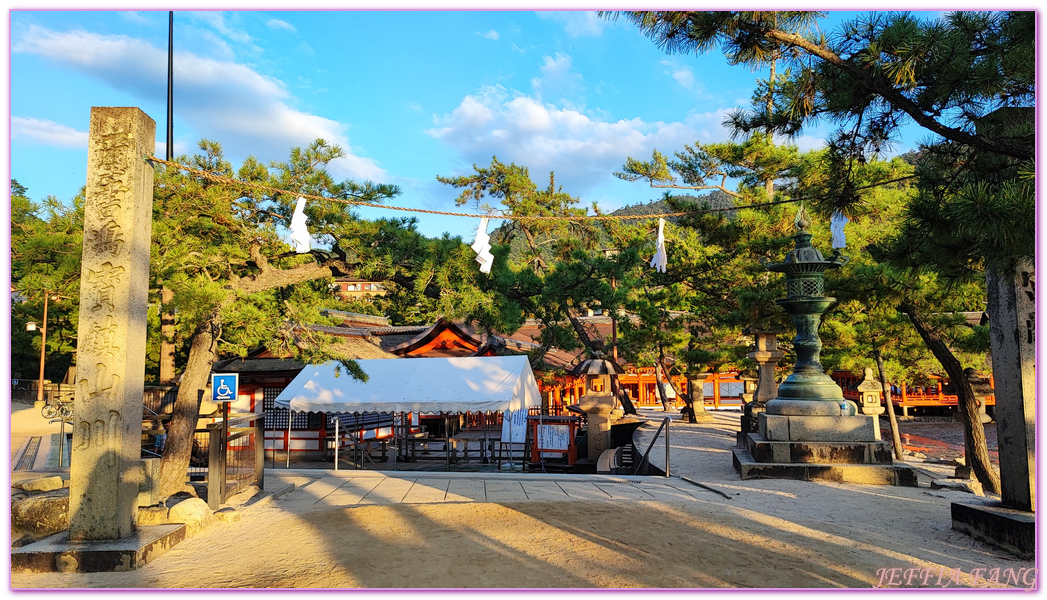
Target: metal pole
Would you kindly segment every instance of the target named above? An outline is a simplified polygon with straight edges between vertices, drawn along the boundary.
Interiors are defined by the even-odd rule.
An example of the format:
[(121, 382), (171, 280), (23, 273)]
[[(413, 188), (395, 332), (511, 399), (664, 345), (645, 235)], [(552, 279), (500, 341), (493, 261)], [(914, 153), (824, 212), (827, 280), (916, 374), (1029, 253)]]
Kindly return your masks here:
[(670, 477), (670, 439), (669, 435), (671, 419), (666, 417), (665, 438), (666, 449), (665, 456), (666, 466), (665, 475), (666, 477)]
[(228, 452), (229, 435), (230, 431), (229, 428), (230, 402), (222, 402), (222, 409), (221, 445), (219, 449), (220, 462), (219, 477), (220, 486), (219, 499), (219, 503), (224, 503), (226, 499), (227, 486)]
[(166, 161), (173, 161), (173, 11), (169, 11), (169, 39), (168, 56), (167, 123), (167, 132)]
[(41, 333), (42, 331), (39, 375), (38, 384), (37, 402), (43, 403), (44, 397), (44, 371), (45, 363), (46, 341), (47, 320), (48, 310), (49, 292), (44, 293), (45, 301)]
[(63, 467), (63, 453), (65, 441), (64, 427), (65, 423), (64, 417), (57, 419), (53, 419), (49, 420), (48, 424), (53, 424), (55, 420), (60, 421), (61, 425), (61, 430), (60, 439), (61, 441), (59, 453), (59, 468)]
[(290, 433), (291, 429), (291, 424), (293, 420), (293, 411), (289, 409), (289, 420), (287, 430), (287, 441), (285, 445), (286, 461), (285, 468), (289, 468), (290, 444), (291, 437)]
[(335, 442), (334, 453), (334, 470), (337, 471), (339, 470), (339, 455), (340, 437), (339, 432), (340, 420), (336, 416), (335, 423), (335, 437), (334, 444)]
[(262, 417), (259, 417), (254, 422), (255, 465), (255, 479), (260, 490), (264, 488), (264, 430)]

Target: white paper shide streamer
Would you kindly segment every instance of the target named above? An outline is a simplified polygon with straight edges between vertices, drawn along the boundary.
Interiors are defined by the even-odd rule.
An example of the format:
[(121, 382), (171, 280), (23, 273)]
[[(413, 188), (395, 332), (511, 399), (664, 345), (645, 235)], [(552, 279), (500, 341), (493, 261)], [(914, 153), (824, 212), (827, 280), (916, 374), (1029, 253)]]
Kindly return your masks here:
[(658, 226), (657, 250), (649, 266), (656, 268), (655, 269), (659, 272), (666, 273), (667, 259), (664, 237), (664, 219), (659, 217)]
[(304, 197), (299, 197), (291, 220), (290, 227), (291, 232), (290, 239), (290, 244), (295, 247), (296, 252), (301, 253), (309, 252), (311, 248), (310, 243), (310, 236), (306, 224), (308, 219), (304, 212), (305, 205), (306, 201)]
[(832, 248), (846, 248), (846, 242), (844, 227), (850, 221), (842, 212), (836, 211), (832, 216), (830, 224), (830, 228), (832, 236)]
[(477, 232), (476, 239), (471, 247), (477, 254), (476, 260), (480, 265), (480, 271), (484, 273), (489, 273), (493, 262), (493, 256), (490, 252), (491, 247), (489, 243), (490, 237), (487, 233), (487, 228), (489, 220), (487, 217), (482, 217), (480, 221)]

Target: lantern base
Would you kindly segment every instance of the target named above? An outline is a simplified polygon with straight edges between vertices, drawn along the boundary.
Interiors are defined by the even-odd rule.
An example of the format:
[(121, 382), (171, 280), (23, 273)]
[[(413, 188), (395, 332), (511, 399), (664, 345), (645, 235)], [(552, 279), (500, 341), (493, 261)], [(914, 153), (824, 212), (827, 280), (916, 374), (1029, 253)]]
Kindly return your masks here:
[(770, 415), (792, 416), (845, 417), (859, 415), (857, 404), (849, 400), (841, 399), (836, 401), (816, 400), (798, 400), (779, 396), (766, 404), (765, 412)]
[[(857, 407), (852, 403), (845, 408), (852, 414), (840, 415), (840, 404), (828, 402), (790, 401), (778, 398), (768, 403), (768, 410), (757, 415), (757, 431), (740, 434), (738, 447), (733, 450), (735, 469), (743, 479), (770, 478), (831, 481), (869, 484), (916, 486), (916, 471), (908, 465), (894, 463), (890, 442), (882, 441), (878, 418), (853, 414)], [(772, 402), (779, 409), (818, 407), (836, 408), (837, 414), (771, 414)]]
[(834, 402), (838, 403), (844, 400), (843, 392), (839, 385), (823, 372), (819, 371), (814, 373), (805, 373), (795, 372), (786, 378), (778, 387), (778, 399), (787, 399), (797, 401), (820, 402)]
[(918, 487), (917, 471), (912, 467), (904, 464), (840, 464), (756, 462), (746, 448), (733, 448), (733, 467), (742, 479), (787, 479), (807, 481), (824, 481), (870, 485), (888, 485), (910, 487)]

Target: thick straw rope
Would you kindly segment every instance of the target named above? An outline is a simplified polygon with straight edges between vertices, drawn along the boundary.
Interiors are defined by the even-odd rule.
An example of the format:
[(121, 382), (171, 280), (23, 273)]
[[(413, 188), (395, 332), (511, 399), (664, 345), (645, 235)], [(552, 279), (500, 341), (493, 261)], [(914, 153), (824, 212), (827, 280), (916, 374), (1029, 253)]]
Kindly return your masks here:
[[(605, 221), (614, 220), (647, 220), (736, 210), (750, 208), (761, 208), (810, 200), (812, 198), (798, 198), (741, 206), (718, 208), (710, 208), (692, 211), (638, 215), (552, 215), (526, 216), (510, 214), (482, 214), (441, 211), (407, 207), (393, 206), (357, 200), (327, 197), (285, 190), (261, 184), (243, 181), (223, 176), (152, 156), (146, 156), (145, 160), (180, 170), (213, 182), (276, 194), (282, 194), (320, 201), (335, 202), (349, 205), (391, 210), (448, 216), (513, 220)], [(909, 176), (860, 187), (855, 190), (865, 189), (909, 179)]]

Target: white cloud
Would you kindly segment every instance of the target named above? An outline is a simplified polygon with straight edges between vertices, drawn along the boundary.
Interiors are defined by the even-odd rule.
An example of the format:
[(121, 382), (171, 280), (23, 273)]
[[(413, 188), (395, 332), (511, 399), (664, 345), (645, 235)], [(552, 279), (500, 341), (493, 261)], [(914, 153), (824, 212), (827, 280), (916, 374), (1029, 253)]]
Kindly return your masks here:
[(118, 14), (123, 18), (131, 22), (139, 24), (151, 24), (152, 22), (149, 16), (139, 11), (120, 11)]
[(559, 96), (560, 101), (563, 102), (570, 97), (580, 104), (581, 100), (578, 96), (584, 85), (581, 75), (572, 71), (572, 61), (570, 56), (563, 53), (558, 52), (553, 56), (544, 56), (543, 64), (540, 68), (541, 76), (532, 78), (531, 84), (536, 97), (540, 99), (554, 100), (553, 95)]
[(296, 32), (296, 28), (291, 24), (285, 21), (277, 19), (270, 19), (266, 21), (267, 28), (268, 27), (271, 29), (281, 29), (289, 31), (293, 33)]
[(689, 89), (693, 88), (695, 83), (695, 76), (692, 70), (688, 68), (681, 68), (673, 71), (671, 76), (683, 87)]
[(476, 32), (478, 33), (476, 34), (487, 39), (495, 41), (499, 40), (500, 36), (498, 32), (494, 30), (489, 31), (485, 33)]
[(361, 180), (367, 180), (381, 182), (387, 182), (389, 176), (373, 159), (357, 156), (347, 152), (347, 156), (335, 160), (330, 163), (328, 169), (336, 179), (351, 178)]
[(207, 24), (226, 37), (236, 42), (246, 44), (251, 42), (251, 37), (244, 31), (231, 27), (226, 23), (224, 13), (216, 11), (189, 11), (187, 14), (193, 19)]
[(692, 68), (687, 66), (682, 66), (676, 63), (676, 61), (663, 60), (658, 63), (667, 68), (666, 73), (673, 77), (680, 85), (686, 89), (690, 89), (694, 88), (696, 81), (696, 77)]
[(726, 139), (726, 134), (719, 125), (727, 109), (691, 115), (685, 122), (649, 123), (637, 118), (614, 121), (593, 116), (582, 111), (542, 102), (538, 99), (497, 86), (482, 88), (477, 94), (466, 96), (452, 112), (436, 119), (436, 127), (425, 132), (462, 154), (463, 161), (480, 165), (489, 163), (492, 156), (529, 168), (532, 178), (541, 185), (549, 171), (555, 171), (558, 183), (570, 194), (580, 195), (611, 179), (613, 171), (619, 170), (627, 157), (648, 158), (655, 147), (664, 152), (673, 152), (688, 144)]
[[(343, 124), (320, 116), (303, 112), (289, 105), (289, 94), (283, 82), (260, 74), (246, 65), (176, 51), (174, 59), (175, 101), (176, 116), (198, 132), (199, 136), (219, 141), (231, 156), (255, 155), (262, 159), (283, 159), (290, 147), (306, 145), (318, 137), (342, 146), (349, 155), (342, 163), (343, 175), (382, 180), (383, 173), (373, 160), (352, 155)], [(103, 81), (118, 90), (148, 102), (166, 104), (166, 49), (159, 49), (141, 40), (122, 35), (100, 35), (81, 31), (57, 32), (32, 25), (12, 46), (13, 52), (34, 54), (72, 70)]]
[(542, 19), (557, 22), (563, 25), (566, 33), (571, 37), (600, 36), (607, 22), (597, 16), (595, 11), (538, 11), (537, 16)]
[(26, 140), (32, 143), (36, 143), (63, 148), (69, 148), (86, 149), (88, 144), (88, 132), (82, 131), (48, 120), (11, 116), (11, 138)]

